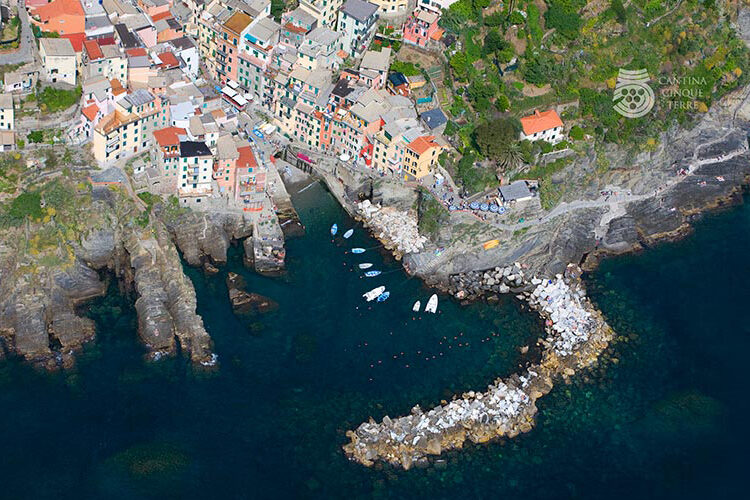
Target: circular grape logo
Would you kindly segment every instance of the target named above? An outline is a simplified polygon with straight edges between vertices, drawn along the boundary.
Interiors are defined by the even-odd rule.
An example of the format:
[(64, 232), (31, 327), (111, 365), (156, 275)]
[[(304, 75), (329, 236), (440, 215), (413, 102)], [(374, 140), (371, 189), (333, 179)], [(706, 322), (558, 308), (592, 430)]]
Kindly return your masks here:
[(614, 108), (619, 114), (628, 118), (636, 118), (644, 116), (653, 108), (655, 101), (654, 93), (648, 84), (649, 78), (646, 69), (634, 71), (619, 69), (618, 77), (613, 99), (615, 103)]

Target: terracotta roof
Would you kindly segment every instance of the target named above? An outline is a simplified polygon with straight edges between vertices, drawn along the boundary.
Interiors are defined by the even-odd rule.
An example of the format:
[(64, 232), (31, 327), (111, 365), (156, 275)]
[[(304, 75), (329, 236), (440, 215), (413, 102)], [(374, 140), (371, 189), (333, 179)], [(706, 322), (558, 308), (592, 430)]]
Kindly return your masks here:
[(257, 162), (250, 146), (247, 146), (236, 149), (239, 153), (239, 157), (236, 162), (236, 168), (254, 168), (258, 166)]
[(66, 38), (70, 41), (73, 48), (76, 53), (80, 53), (83, 48), (83, 43), (86, 38), (85, 33), (75, 33), (73, 34), (67, 34), (61, 35), (62, 38)]
[(167, 127), (153, 132), (154, 137), (158, 144), (162, 147), (175, 146), (179, 145), (180, 141), (178, 135), (186, 135), (186, 131), (184, 128), (174, 127)]
[(141, 47), (137, 48), (126, 49), (126, 53), (127, 55), (132, 57), (143, 56), (147, 56), (147, 53), (145, 49)]
[(83, 16), (84, 12), (83, 8), (79, 0), (55, 0), (39, 7), (33, 8), (32, 14), (39, 16), (42, 21), (46, 21), (64, 15), (78, 15)]
[(110, 83), (112, 90), (113, 96), (117, 96), (125, 92), (126, 92), (121, 83), (118, 79), (111, 79)]
[(443, 35), (445, 31), (445, 30), (438, 28), (430, 37), (431, 39), (436, 40), (440, 40)]
[(81, 110), (83, 114), (89, 121), (93, 122), (95, 119), (99, 111), (99, 107), (94, 104), (91, 105), (86, 107)]
[(244, 28), (252, 21), (251, 17), (243, 12), (236, 12), (222, 25), (227, 29), (237, 34), (241, 33)]
[(169, 17), (173, 17), (171, 12), (169, 11), (165, 11), (167, 12), (158, 13), (152, 16), (151, 18), (154, 23), (162, 19), (165, 19)]
[(89, 60), (97, 60), (103, 58), (103, 53), (98, 43), (94, 40), (85, 40), (84, 43), (84, 47), (89, 58)]
[(284, 24), (284, 28), (288, 31), (295, 33), (306, 33), (307, 31), (308, 30), (303, 27), (297, 26), (291, 23)]
[(430, 149), (436, 147), (440, 147), (438, 143), (434, 142), (435, 136), (422, 136), (418, 137), (406, 146), (417, 154), (421, 155)]
[(563, 123), (555, 110), (550, 110), (543, 112), (535, 110), (534, 114), (521, 118), (521, 122), (524, 134), (528, 136), (536, 133), (563, 126)]
[(172, 68), (179, 67), (179, 62), (174, 54), (170, 51), (166, 51), (158, 55), (161, 62), (161, 67), (167, 69)]

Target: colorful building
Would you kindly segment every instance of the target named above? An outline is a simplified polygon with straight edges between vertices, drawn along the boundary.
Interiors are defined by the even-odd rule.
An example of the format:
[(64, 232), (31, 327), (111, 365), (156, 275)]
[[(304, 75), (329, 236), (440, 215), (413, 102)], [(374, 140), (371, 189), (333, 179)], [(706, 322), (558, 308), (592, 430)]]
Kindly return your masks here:
[(423, 9), (417, 8), (405, 22), (403, 30), (403, 38), (404, 42), (413, 44), (421, 47), (425, 47), (431, 38), (432, 39), (438, 34), (440, 29), (438, 25), (439, 15), (434, 12)]
[(216, 63), (218, 76), (222, 84), (226, 84), (227, 80), (232, 80), (237, 82), (238, 78), (240, 37), (253, 19), (243, 12), (235, 12), (230, 18), (221, 25), (220, 38), (216, 42)]
[(434, 169), (438, 162), (438, 158), (443, 149), (443, 147), (434, 141), (435, 136), (420, 136), (413, 140), (406, 146), (403, 172), (405, 173), (405, 179), (419, 179), (427, 175)]

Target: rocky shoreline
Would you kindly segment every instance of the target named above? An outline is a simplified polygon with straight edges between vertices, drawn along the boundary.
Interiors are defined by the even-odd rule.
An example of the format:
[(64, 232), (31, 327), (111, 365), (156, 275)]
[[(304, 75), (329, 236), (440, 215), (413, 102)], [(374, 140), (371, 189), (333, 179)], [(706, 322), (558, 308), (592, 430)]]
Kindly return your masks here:
[(546, 338), (541, 341), (543, 349), (541, 361), (533, 364), (523, 371), (493, 382), (485, 392), (470, 391), (426, 412), (415, 406), (410, 415), (393, 419), (386, 415), (379, 424), (371, 419), (345, 434), (351, 441), (342, 447), (349, 458), (366, 466), (382, 461), (404, 469), (427, 464), (430, 456), (438, 456), (445, 451), (461, 449), (466, 440), (476, 443), (485, 443), (502, 437), (511, 438), (531, 430), (536, 412), (536, 401), (550, 391), (556, 378), (573, 376), (576, 372), (594, 364), (613, 338), (613, 332), (602, 316), (587, 299), (580, 279), (581, 269), (570, 264), (564, 275), (560, 274), (551, 279), (527, 278), (521, 265), (517, 263), (505, 268), (496, 268), (480, 275), (454, 276), (451, 287), (456, 298), (463, 299), (485, 293), (497, 293), (497, 287), (515, 288), (522, 299), (545, 320)]

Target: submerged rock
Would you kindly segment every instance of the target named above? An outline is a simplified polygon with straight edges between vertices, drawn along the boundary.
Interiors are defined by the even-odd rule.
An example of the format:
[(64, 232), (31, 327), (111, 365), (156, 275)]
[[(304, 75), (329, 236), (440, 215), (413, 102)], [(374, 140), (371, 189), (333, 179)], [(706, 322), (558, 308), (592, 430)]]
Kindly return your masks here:
[(226, 283), (227, 283), (229, 299), (235, 312), (239, 314), (264, 314), (278, 309), (278, 303), (269, 298), (256, 293), (247, 292), (244, 288), (245, 284), (244, 279), (236, 273), (229, 272), (227, 276)]

